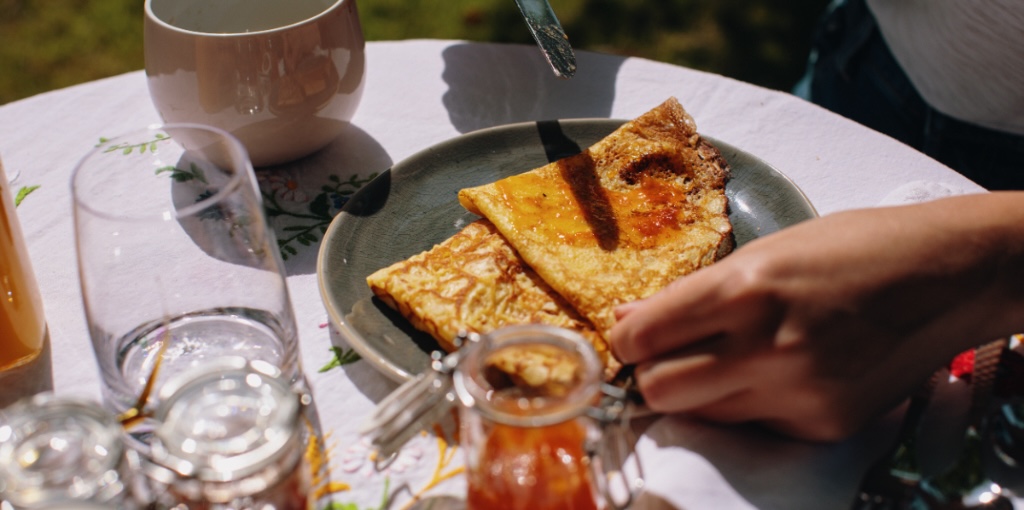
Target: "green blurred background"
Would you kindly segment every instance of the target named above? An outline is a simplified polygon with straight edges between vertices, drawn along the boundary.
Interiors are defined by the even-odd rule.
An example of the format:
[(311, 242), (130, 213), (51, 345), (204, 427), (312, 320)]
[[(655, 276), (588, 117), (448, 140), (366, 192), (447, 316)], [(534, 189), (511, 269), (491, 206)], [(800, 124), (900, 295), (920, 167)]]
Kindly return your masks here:
[[(575, 48), (601, 52), (642, 57), (714, 72), (771, 88), (789, 90), (803, 72), (813, 27), (829, 0), (550, 0)], [(142, 39), (143, 0), (0, 0), (0, 104), (70, 85), (143, 68)], [(421, 38), (458, 39), (532, 44), (532, 39), (513, 0), (357, 0), (365, 34), (369, 41)]]

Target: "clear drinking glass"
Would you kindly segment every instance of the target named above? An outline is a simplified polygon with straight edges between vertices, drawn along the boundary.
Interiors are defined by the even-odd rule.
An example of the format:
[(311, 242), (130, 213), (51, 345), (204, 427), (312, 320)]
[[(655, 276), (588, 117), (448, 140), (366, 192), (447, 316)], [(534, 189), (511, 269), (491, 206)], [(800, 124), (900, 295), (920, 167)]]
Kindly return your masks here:
[[(95, 355), (100, 368), (104, 403), (114, 412), (123, 415), (140, 409), (141, 397), (149, 395), (148, 409), (159, 405), (148, 389), (157, 388), (176, 374), (230, 355), (271, 363), (291, 384), (302, 385), (295, 320), (276, 240), (267, 225), (251, 164), (241, 143), (222, 130), (201, 125), (173, 124), (136, 131), (101, 143), (81, 160), (72, 176), (73, 208), (81, 290)], [(129, 431), (142, 447), (154, 425), (152, 420), (135, 421)]]

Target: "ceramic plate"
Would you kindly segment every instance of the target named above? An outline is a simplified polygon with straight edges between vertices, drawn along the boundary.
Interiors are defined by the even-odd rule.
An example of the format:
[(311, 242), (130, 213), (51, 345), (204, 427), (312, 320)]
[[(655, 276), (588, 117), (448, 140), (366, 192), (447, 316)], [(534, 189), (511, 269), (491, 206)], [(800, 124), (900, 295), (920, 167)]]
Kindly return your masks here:
[[(429, 363), (429, 352), (440, 349), (431, 336), (413, 329), (406, 320), (374, 297), (364, 279), (376, 270), (430, 248), (451, 236), (477, 217), (461, 208), (456, 197), (459, 189), (488, 183), (581, 151), (613, 131), (625, 121), (604, 119), (584, 119), (514, 124), (469, 133), (421, 151), (388, 170), (354, 194), (329, 227), (321, 244), (317, 266), (321, 295), (333, 325), (362, 358), (396, 381), (404, 381), (426, 369)], [(817, 215), (807, 198), (787, 177), (759, 159), (729, 144), (709, 138), (721, 151), (731, 166), (732, 178), (725, 189), (730, 200), (731, 215), (737, 246)]]

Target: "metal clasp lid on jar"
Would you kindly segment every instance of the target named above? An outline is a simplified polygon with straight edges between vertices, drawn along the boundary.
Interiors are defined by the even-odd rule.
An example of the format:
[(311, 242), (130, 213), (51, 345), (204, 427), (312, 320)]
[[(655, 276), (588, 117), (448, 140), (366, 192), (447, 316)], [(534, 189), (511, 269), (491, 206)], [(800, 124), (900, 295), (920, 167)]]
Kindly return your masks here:
[[(508, 340), (547, 338), (559, 341), (562, 348), (573, 349), (583, 356), (590, 366), (589, 383), (596, 387), (577, 392), (580, 399), (542, 417), (516, 416), (511, 424), (518, 426), (543, 426), (552, 422), (584, 416), (595, 421), (602, 432), (600, 440), (587, 439), (585, 446), (602, 491), (610, 508), (627, 508), (643, 485), (643, 477), (633, 444), (632, 430), (629, 425), (633, 405), (624, 389), (600, 381), (600, 363), (590, 344), (574, 331), (544, 325), (522, 325), (502, 328), (486, 334), (460, 334), (454, 343), (459, 349), (447, 355), (437, 351), (431, 353), (430, 369), (409, 380), (383, 399), (361, 429), (361, 433), (369, 439), (375, 451), (378, 465), (387, 464), (409, 439), (423, 430), (427, 430), (456, 408), (487, 412), (486, 397), (492, 390), (479, 384), (479, 378), (467, 373), (469, 366), (479, 366), (481, 357), (489, 352), (495, 341), (506, 344)], [(631, 467), (632, 473), (623, 473), (622, 466)]]
[(184, 501), (202, 501), (227, 504), (242, 498), (249, 500), (278, 499), (271, 492), (284, 489), (299, 493), (287, 495), (303, 498), (303, 502), (279, 508), (304, 508), (309, 489), (309, 476), (301, 461), (305, 452), (302, 410), (311, 400), (308, 394), (298, 393), (283, 379), (280, 371), (267, 363), (231, 357), (210, 362), (197, 371), (169, 381), (160, 392), (160, 404), (155, 417), (159, 424), (153, 435), (145, 470), (153, 496), (167, 492)]
[(129, 481), (125, 480), (127, 452), (122, 440), (122, 431), (114, 416), (98, 404), (44, 393), (18, 401), (5, 410), (0, 425), (0, 497), (19, 510), (86, 502), (120, 507), (128, 505), (130, 496)]

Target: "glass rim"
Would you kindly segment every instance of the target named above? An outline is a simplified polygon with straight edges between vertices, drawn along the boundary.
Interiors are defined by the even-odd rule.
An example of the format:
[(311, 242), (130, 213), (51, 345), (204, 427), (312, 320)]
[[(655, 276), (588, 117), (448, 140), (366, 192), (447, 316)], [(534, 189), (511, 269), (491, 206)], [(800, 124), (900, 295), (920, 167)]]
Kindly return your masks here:
[[(231, 482), (247, 477), (282, 459), (289, 465), (298, 445), (303, 410), (299, 395), (291, 388), (280, 369), (266, 362), (231, 356), (215, 360), (204, 365), (178, 375), (160, 389), (160, 402), (154, 417), (160, 423), (154, 431), (149, 458), (155, 469), (169, 469), (179, 476), (191, 477), (203, 482)], [(215, 394), (242, 396), (254, 401), (267, 396), (274, 401), (272, 412), (263, 422), (247, 423), (248, 429), (223, 438), (197, 437), (193, 438), (182, 434), (177, 423), (169, 420), (172, 415), (176, 420), (185, 419), (198, 410), (205, 410), (206, 399)], [(192, 449), (184, 447), (190, 442)]]
[[(70, 186), (74, 213), (78, 210), (84, 210), (97, 217), (124, 222), (135, 222), (166, 221), (170, 219), (179, 220), (192, 216), (211, 206), (225, 201), (228, 196), (236, 191), (248, 180), (254, 178), (254, 169), (245, 146), (234, 135), (223, 129), (208, 125), (195, 123), (155, 123), (147, 126), (124, 132), (116, 136), (105, 139), (91, 149), (75, 164), (70, 177)], [(243, 163), (241, 171), (230, 175), (225, 185), (209, 196), (181, 208), (155, 213), (136, 214), (116, 213), (94, 207), (92, 201), (83, 199), (80, 192), (80, 181), (88, 160), (100, 154), (113, 143), (139, 133), (152, 132), (165, 132), (177, 129), (183, 129), (205, 131), (222, 138), (230, 153), (232, 160), (237, 160)]]
[[(101, 482), (108, 472), (121, 464), (127, 447), (121, 442), (121, 427), (114, 415), (95, 402), (50, 392), (45, 392), (21, 399), (5, 410), (6, 418), (0, 426), (0, 458), (7, 467), (0, 466), (0, 474), (9, 477), (8, 490), (19, 491), (21, 482), (34, 483), (36, 479), (45, 481), (46, 488), (40, 495), (52, 496), (66, 493), (68, 487), (52, 485), (49, 479), (57, 473), (44, 473), (32, 468), (14, 468), (20, 464), (13, 460), (25, 442), (34, 440), (38, 434), (46, 436), (55, 430), (74, 436), (87, 444), (102, 448), (107, 454), (99, 456), (89, 456), (90, 471), (75, 471), (76, 476), (89, 483)], [(75, 467), (84, 468), (84, 463)], [(67, 422), (75, 426), (66, 427)]]
[(144, 5), (145, 18), (159, 25), (163, 28), (180, 34), (192, 36), (226, 39), (248, 37), (253, 37), (269, 35), (290, 30), (305, 24), (310, 24), (327, 15), (341, 5), (352, 0), (335, 0), (316, 14), (301, 20), (289, 24), (267, 29), (244, 32), (237, 31), (233, 32), (209, 32), (185, 29), (168, 22), (154, 12), (152, 8), (153, 2), (158, 0), (145, 0)]

